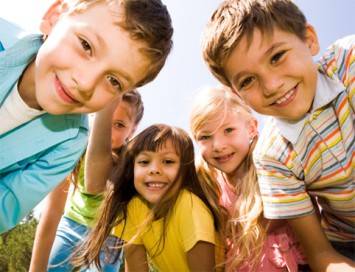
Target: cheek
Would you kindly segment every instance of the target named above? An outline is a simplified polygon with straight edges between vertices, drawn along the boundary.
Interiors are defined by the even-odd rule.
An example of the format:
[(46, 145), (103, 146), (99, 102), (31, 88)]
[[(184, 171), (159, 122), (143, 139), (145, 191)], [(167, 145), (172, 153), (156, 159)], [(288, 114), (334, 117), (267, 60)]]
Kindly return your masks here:
[(203, 157), (208, 155), (208, 154), (210, 151), (209, 145), (205, 143), (206, 144), (200, 144), (199, 146), (200, 152)]
[(112, 148), (118, 148), (124, 144), (125, 140), (125, 134), (115, 130), (114, 128), (112, 131)]

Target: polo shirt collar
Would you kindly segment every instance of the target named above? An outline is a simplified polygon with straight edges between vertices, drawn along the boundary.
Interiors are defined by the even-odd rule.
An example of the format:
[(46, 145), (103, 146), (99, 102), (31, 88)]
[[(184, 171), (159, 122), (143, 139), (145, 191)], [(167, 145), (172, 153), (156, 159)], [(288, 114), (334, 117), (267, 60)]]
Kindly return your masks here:
[(318, 71), (317, 80), (317, 85), (314, 99), (310, 113), (307, 113), (302, 119), (293, 122), (291, 121), (278, 118), (275, 117), (275, 123), (279, 130), (282, 136), (294, 144), (296, 143), (301, 132), (304, 126), (306, 120), (311, 116), (313, 112), (322, 107), (328, 104), (336, 98), (345, 88), (343, 84), (338, 81), (331, 79), (325, 75)]

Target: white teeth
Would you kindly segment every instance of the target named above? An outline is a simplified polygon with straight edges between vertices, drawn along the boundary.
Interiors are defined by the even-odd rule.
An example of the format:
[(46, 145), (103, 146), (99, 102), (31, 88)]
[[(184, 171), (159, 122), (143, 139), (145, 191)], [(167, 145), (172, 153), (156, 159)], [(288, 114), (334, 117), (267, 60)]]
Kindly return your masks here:
[(284, 96), (279, 99), (274, 103), (278, 104), (281, 104), (288, 100), (293, 94), (294, 94), (295, 90), (291, 90), (293, 91), (290, 91)]
[(149, 187), (160, 188), (164, 187), (165, 184), (163, 183), (147, 183), (148, 188)]

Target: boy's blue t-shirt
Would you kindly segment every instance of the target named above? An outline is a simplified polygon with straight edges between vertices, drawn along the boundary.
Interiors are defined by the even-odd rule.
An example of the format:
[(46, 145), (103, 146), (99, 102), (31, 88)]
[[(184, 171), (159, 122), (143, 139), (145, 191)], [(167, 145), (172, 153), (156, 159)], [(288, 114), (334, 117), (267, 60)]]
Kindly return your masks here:
[[(78, 114), (74, 115), (52, 115), (47, 113), (31, 120), (26, 123), (0, 135), (0, 233), (12, 228), (24, 217), (52, 190), (72, 171), (87, 145), (88, 129), (87, 116)], [(10, 22), (0, 19), (0, 40), (5, 50), (0, 51), (0, 107), (3, 102), (29, 63), (33, 58), (43, 42), (41, 35), (30, 35), (16, 41), (16, 37), (5, 37), (3, 30), (11, 26)], [(22, 33), (18, 32), (9, 34)]]

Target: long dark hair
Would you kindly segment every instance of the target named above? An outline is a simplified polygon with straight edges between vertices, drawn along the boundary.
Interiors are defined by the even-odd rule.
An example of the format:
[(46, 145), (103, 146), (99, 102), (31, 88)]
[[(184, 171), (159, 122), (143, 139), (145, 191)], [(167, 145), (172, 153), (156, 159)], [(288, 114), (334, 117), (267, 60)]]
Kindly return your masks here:
[(73, 258), (73, 262), (74, 266), (79, 267), (85, 265), (87, 266), (94, 262), (97, 267), (100, 267), (99, 254), (102, 246), (114, 226), (125, 221), (127, 217), (127, 210), (128, 204), (133, 197), (138, 195), (134, 185), (134, 161), (138, 154), (143, 151), (151, 151), (155, 152), (164, 146), (168, 140), (170, 140), (180, 158), (180, 168), (174, 182), (158, 203), (154, 204), (151, 210), (152, 214), (152, 220), (159, 218), (163, 218), (163, 232), (157, 248), (164, 248), (166, 227), (170, 213), (174, 206), (181, 189), (187, 189), (199, 197), (210, 209), (210, 206), (203, 192), (196, 173), (194, 158), (194, 152), (192, 140), (184, 130), (174, 127), (162, 124), (156, 124), (147, 128), (140, 133), (127, 144), (123, 151), (120, 162), (116, 167), (108, 184), (106, 195), (101, 207), (100, 216), (96, 225), (78, 251), (79, 254)]

